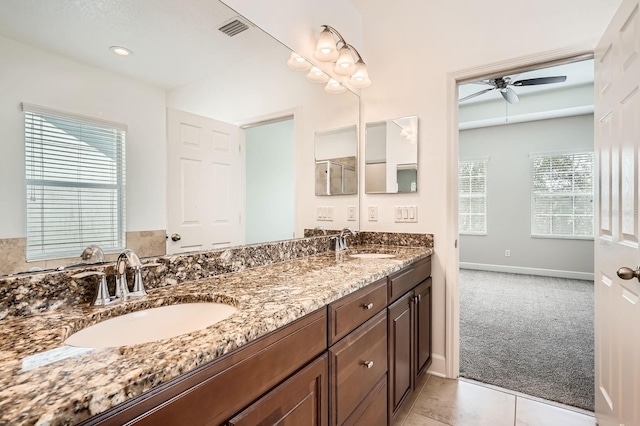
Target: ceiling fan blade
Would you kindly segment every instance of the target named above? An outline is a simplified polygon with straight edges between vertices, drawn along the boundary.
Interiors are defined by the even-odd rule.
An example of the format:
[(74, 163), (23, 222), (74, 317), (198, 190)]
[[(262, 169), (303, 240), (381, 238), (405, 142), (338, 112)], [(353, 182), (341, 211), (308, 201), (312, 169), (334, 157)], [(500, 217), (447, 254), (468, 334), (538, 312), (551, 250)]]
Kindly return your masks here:
[(546, 77), (527, 79), (516, 81), (511, 84), (517, 86), (529, 86), (547, 84), (558, 83), (566, 81), (567, 77), (565, 76), (556, 76), (552, 77)]
[(501, 90), (500, 92), (504, 99), (508, 102), (514, 104), (512, 103), (517, 103), (519, 100), (519, 98), (515, 92), (510, 88), (505, 89), (507, 90)]
[(458, 100), (461, 102), (468, 100), (486, 93), (495, 89), (495, 87), (490, 87), (492, 88), (485, 89), (483, 90), (467, 96)]

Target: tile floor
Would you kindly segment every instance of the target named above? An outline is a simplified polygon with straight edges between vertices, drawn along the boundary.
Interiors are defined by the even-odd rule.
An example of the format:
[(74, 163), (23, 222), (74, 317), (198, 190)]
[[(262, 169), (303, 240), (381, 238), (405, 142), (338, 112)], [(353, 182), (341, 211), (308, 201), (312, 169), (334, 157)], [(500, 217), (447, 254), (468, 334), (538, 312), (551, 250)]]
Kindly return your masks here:
[(407, 401), (408, 408), (398, 418), (394, 424), (408, 426), (596, 426), (596, 421), (592, 414), (586, 411), (569, 407), (510, 391), (466, 380), (456, 380), (444, 379), (434, 376), (425, 375), (419, 384), (412, 401)]

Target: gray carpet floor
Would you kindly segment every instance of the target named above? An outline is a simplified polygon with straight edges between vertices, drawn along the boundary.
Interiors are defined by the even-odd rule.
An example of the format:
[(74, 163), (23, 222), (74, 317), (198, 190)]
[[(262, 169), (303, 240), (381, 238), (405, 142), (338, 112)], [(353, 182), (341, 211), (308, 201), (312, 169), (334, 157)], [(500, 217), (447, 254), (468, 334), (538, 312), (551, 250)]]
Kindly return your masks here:
[(467, 378), (592, 411), (594, 407), (594, 368), (593, 281), (588, 281), (468, 270), (460, 269), (460, 375)]

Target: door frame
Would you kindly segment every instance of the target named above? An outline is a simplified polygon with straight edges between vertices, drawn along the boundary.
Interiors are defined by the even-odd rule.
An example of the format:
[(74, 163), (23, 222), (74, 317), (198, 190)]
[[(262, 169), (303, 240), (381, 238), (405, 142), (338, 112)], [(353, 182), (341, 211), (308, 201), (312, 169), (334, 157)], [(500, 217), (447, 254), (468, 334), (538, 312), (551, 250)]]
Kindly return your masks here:
[(448, 220), (446, 226), (446, 240), (450, 243), (444, 248), (445, 256), (445, 367), (446, 378), (459, 378), (459, 299), (458, 200), (458, 163), (459, 151), (458, 84), (479, 80), (501, 73), (508, 74), (516, 73), (538, 68), (593, 58), (596, 41), (511, 59), (452, 72), (447, 74), (447, 143), (446, 166), (446, 216)]

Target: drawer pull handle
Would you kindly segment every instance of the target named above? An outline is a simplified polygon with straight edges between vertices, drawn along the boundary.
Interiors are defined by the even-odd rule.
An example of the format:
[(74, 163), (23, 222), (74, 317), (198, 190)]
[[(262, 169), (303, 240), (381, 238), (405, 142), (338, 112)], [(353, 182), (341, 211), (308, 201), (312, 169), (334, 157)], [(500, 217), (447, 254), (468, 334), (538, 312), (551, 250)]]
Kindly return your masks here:
[(373, 361), (363, 361), (362, 363), (365, 367), (369, 369), (373, 367), (374, 363)]
[(363, 304), (363, 308), (367, 310), (373, 309), (374, 305), (373, 303), (366, 303), (368, 304)]

